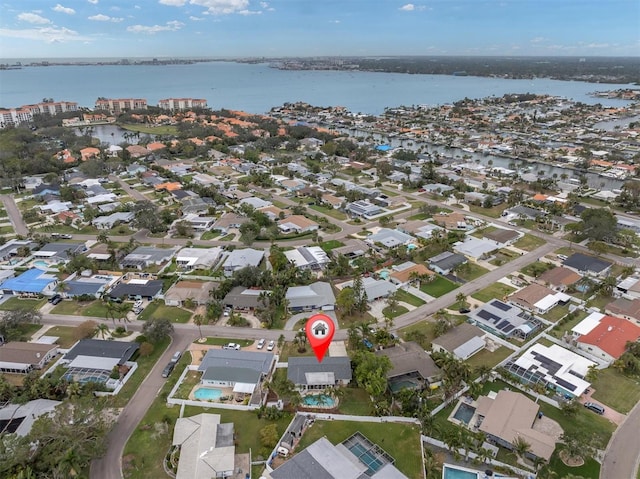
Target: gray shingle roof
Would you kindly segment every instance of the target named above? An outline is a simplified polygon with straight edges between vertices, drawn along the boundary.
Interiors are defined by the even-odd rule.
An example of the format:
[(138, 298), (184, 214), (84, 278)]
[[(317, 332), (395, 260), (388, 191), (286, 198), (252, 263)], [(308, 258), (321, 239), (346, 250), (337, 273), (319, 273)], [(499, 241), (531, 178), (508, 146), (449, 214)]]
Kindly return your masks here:
[(140, 346), (135, 342), (112, 341), (89, 339), (85, 339), (80, 341), (64, 356), (65, 360), (72, 360), (79, 356), (84, 356), (104, 358), (120, 358), (120, 364), (124, 363), (130, 359)]
[(307, 385), (306, 373), (317, 373), (332, 372), (336, 380), (352, 380), (352, 372), (350, 359), (347, 357), (327, 357), (320, 364), (314, 357), (290, 357), (288, 361), (288, 369), (287, 378), (297, 385)]
[(229, 350), (223, 349), (210, 349), (206, 354), (197, 370), (204, 371), (211, 367), (221, 367), (246, 368), (255, 370), (266, 374), (269, 370), (273, 361), (274, 356), (272, 353)]

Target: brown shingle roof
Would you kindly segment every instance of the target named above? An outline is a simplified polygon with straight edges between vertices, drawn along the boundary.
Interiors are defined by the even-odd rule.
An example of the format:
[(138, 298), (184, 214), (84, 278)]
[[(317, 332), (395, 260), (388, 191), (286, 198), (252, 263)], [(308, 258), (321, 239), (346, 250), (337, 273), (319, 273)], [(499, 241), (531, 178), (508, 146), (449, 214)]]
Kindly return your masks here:
[(47, 354), (52, 350), (58, 348), (58, 344), (47, 344), (20, 342), (9, 342), (0, 347), (0, 361), (27, 364), (39, 364), (43, 356)]
[(486, 333), (476, 326), (465, 322), (456, 327), (455, 327), (443, 335), (433, 340), (434, 343), (451, 353), (457, 348), (467, 342), (474, 337), (483, 337)]
[(558, 286), (568, 286), (580, 280), (581, 276), (577, 273), (565, 267), (557, 267), (545, 272), (537, 278), (537, 281), (542, 284), (548, 284), (555, 287)]
[(539, 284), (533, 283), (518, 291), (509, 296), (510, 301), (527, 308), (532, 309), (535, 304), (536, 303), (545, 297), (551, 294), (555, 294), (554, 291)]
[(519, 237), (519, 233), (515, 231), (506, 229), (497, 229), (484, 234), (485, 239), (486, 238), (503, 244), (508, 242), (514, 240)]
[(375, 354), (389, 357), (392, 364), (392, 368), (387, 374), (387, 378), (391, 378), (415, 372), (419, 373), (424, 380), (439, 374), (439, 369), (431, 358), (429, 354), (424, 351), (421, 346), (414, 342), (407, 342), (398, 344), (394, 347), (378, 351)]

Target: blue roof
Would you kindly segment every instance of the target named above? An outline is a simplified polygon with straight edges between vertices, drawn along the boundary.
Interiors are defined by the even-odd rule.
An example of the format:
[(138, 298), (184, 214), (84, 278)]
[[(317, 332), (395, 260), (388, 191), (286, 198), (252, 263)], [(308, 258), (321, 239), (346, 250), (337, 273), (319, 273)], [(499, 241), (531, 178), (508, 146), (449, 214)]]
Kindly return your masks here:
[(392, 146), (384, 144), (386, 145), (380, 145), (376, 147), (376, 150), (381, 151), (387, 151), (391, 150), (391, 147)]
[(63, 283), (67, 285), (68, 289), (65, 290), (68, 296), (77, 296), (85, 294), (94, 295), (98, 293), (105, 285), (107, 283), (93, 282), (89, 282), (77, 281), (71, 280), (73, 281), (67, 281)]
[(49, 275), (45, 271), (35, 268), (23, 272), (20, 276), (9, 279), (0, 285), (0, 289), (26, 293), (41, 293), (48, 285), (56, 280), (55, 278)]

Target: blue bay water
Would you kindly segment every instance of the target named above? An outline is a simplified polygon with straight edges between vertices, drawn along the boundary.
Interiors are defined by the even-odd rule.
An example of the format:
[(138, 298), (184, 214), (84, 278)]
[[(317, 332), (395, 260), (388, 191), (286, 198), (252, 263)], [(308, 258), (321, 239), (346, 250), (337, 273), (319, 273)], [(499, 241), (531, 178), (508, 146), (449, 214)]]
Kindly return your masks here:
[(550, 94), (591, 104), (600, 103), (609, 106), (624, 105), (624, 101), (590, 97), (589, 93), (596, 91), (631, 87), (631, 85), (609, 85), (541, 79), (524, 80), (436, 75), (416, 75), (370, 72), (314, 71), (291, 71), (274, 69), (265, 64), (244, 64), (229, 62), (210, 62), (186, 65), (142, 66), (108, 65), (31, 67), (0, 71), (0, 107), (8, 108), (38, 102), (45, 98), (78, 102), (80, 106), (93, 108), (97, 97), (119, 98), (124, 97), (146, 98), (150, 105), (156, 105), (159, 99), (171, 97), (205, 98), (212, 109), (224, 108), (244, 110), (253, 113), (265, 113), (271, 108), (289, 102), (303, 101), (318, 106), (345, 106), (351, 111), (378, 115), (387, 107), (424, 104), (437, 105), (453, 102), (467, 97), (474, 99), (513, 93), (527, 93)]

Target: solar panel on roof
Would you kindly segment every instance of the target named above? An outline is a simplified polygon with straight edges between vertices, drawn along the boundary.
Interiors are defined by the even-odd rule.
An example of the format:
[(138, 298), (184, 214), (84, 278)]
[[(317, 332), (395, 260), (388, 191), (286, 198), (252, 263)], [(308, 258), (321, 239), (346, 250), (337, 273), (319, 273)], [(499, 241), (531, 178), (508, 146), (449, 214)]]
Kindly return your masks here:
[(509, 333), (513, 330), (515, 326), (514, 326), (510, 324), (508, 326), (503, 329), (504, 334), (505, 333)]
[(553, 376), (554, 379), (557, 384), (564, 388), (568, 390), (573, 391), (578, 387), (561, 378), (559, 378), (555, 376)]
[(509, 321), (505, 320), (504, 320), (497, 324), (496, 328), (500, 330), (501, 330), (507, 326), (509, 325)]
[(497, 300), (495, 300), (490, 304), (493, 306), (503, 311), (507, 311), (511, 309), (511, 306), (508, 305)]

